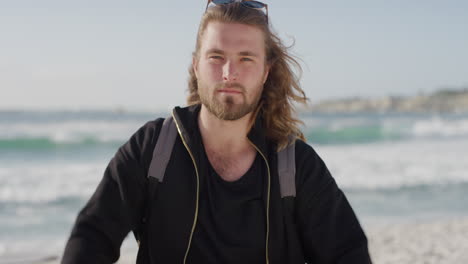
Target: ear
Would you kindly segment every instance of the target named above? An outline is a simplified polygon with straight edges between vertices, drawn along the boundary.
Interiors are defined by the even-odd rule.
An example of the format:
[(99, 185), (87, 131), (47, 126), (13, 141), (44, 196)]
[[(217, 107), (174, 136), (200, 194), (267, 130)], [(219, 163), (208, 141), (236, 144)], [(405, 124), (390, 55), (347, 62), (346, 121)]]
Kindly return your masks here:
[(195, 55), (193, 56), (192, 57), (192, 68), (194, 72), (197, 79), (198, 79), (198, 60)]

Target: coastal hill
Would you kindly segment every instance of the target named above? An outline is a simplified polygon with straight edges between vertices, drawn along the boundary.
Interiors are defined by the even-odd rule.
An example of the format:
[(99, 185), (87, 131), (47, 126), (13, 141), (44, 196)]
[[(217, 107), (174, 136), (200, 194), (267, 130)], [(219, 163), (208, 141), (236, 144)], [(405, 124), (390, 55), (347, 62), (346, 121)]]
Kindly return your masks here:
[(468, 88), (462, 89), (448, 89), (440, 90), (431, 94), (404, 97), (402, 96), (389, 96), (371, 99), (358, 97), (333, 100), (322, 101), (316, 104), (312, 104), (306, 111), (331, 113), (370, 112), (381, 112), (426, 113), (430, 112), (445, 113), (451, 113), (468, 112)]

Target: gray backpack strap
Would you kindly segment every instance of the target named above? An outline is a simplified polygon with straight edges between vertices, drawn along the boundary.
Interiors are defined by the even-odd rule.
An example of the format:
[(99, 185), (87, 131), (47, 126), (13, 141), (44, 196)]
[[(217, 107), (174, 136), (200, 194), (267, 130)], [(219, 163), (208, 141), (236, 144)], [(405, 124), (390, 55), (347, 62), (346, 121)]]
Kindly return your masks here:
[(148, 177), (152, 177), (156, 178), (159, 182), (163, 182), (163, 180), (167, 165), (169, 161), (177, 135), (177, 129), (172, 116), (165, 119), (162, 126), (155, 148), (153, 152), (153, 156), (148, 172)]
[[(159, 182), (163, 182), (164, 177), (167, 165), (171, 156), (173, 148), (178, 132), (172, 117), (168, 117), (164, 121), (154, 150), (153, 155), (148, 172), (148, 177), (155, 177)], [(278, 171), (280, 186), (281, 197), (296, 196), (295, 173), (296, 173), (295, 160), (295, 143), (293, 139), (292, 142), (285, 148), (278, 153)]]
[(296, 171), (295, 158), (295, 140), (292, 141), (287, 147), (282, 150), (278, 152), (278, 171), (280, 187), (281, 197), (282, 198), (289, 196), (295, 197), (296, 195), (295, 175)]

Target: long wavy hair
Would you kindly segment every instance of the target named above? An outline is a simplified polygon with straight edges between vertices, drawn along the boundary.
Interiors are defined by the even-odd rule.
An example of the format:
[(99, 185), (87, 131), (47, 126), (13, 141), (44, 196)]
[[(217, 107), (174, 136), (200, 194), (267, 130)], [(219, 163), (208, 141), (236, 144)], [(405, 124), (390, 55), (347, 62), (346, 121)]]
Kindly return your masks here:
[[(278, 151), (286, 147), (294, 139), (299, 138), (305, 141), (305, 138), (299, 127), (302, 122), (298, 119), (294, 104), (296, 102), (306, 104), (308, 99), (300, 86), (299, 77), (302, 72), (301, 66), (293, 56), (288, 53), (288, 48), (283, 44), (281, 40), (270, 28), (267, 18), (263, 12), (255, 9), (245, 7), (238, 3), (223, 5), (217, 5), (209, 8), (202, 18), (199, 27), (197, 38), (195, 51), (193, 53), (194, 58), (198, 58), (201, 45), (202, 37), (208, 24), (213, 21), (227, 23), (236, 23), (254, 26), (260, 29), (264, 34), (266, 50), (266, 62), (270, 67), (268, 77), (264, 85), (260, 101), (255, 111), (253, 121), (259, 113), (262, 116), (267, 138), (276, 142)], [(199, 98), (197, 79), (191, 65), (189, 71), (188, 89), (189, 93), (187, 100), (188, 105), (201, 104), (200, 97)], [(298, 74), (293, 71), (293, 67), (297, 70)]]

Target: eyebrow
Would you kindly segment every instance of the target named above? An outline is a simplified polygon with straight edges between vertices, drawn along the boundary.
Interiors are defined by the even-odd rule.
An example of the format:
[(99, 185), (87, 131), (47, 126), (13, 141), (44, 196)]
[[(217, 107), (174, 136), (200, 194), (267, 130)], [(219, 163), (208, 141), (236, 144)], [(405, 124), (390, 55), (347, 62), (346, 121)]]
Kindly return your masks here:
[[(207, 54), (211, 54), (213, 53), (220, 54), (224, 55), (225, 53), (224, 51), (219, 49), (213, 48), (206, 51)], [(238, 55), (245, 56), (257, 57), (259, 56), (255, 53), (250, 51), (243, 51), (238, 53), (240, 54)]]
[(255, 53), (248, 51), (242, 51), (244, 52), (240, 52), (239, 55), (244, 56), (258, 57), (259, 56)]

